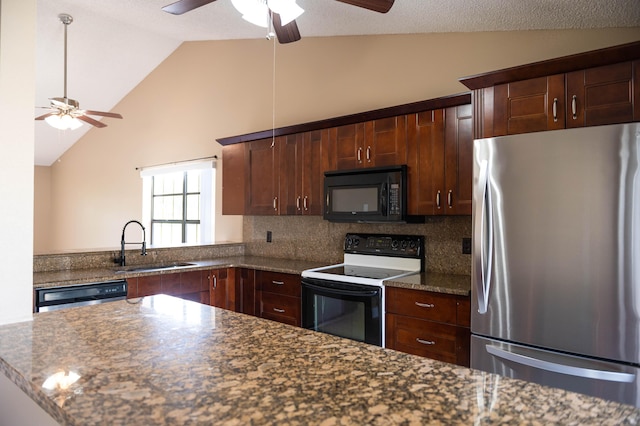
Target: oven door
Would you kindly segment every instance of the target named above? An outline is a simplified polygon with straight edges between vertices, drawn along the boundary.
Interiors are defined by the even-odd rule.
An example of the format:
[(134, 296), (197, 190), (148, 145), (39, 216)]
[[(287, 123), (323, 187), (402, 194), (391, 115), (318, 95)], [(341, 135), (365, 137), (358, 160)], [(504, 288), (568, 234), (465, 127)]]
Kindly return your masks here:
[(381, 287), (307, 278), (302, 278), (302, 327), (379, 346), (382, 346), (383, 328), (383, 291)]

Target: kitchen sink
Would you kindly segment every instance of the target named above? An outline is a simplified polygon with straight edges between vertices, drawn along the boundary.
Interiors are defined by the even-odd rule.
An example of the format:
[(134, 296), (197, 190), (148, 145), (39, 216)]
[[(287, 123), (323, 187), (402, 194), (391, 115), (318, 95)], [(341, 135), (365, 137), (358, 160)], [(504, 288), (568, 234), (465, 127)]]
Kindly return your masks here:
[(143, 272), (150, 272), (167, 270), (172, 269), (177, 269), (196, 265), (196, 263), (182, 262), (173, 262), (165, 264), (145, 265), (126, 266), (115, 269), (115, 273)]

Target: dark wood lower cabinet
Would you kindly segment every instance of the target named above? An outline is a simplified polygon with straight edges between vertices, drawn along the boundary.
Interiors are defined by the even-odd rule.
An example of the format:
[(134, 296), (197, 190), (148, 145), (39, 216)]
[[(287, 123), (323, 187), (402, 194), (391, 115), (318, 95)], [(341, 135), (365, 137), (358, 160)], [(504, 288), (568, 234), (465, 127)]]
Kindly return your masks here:
[(417, 290), (387, 287), (386, 292), (386, 347), (400, 351), (469, 367), (470, 362), (470, 301), (468, 297), (429, 292)]
[(148, 296), (158, 294), (166, 294), (202, 303), (209, 304), (209, 289), (207, 281), (203, 279), (203, 274), (207, 271), (185, 271), (187, 272), (145, 276), (127, 279), (128, 289), (127, 298), (132, 298)]
[(236, 302), (235, 311), (255, 316), (259, 308), (258, 306), (259, 298), (257, 295), (255, 281), (255, 270), (244, 268), (237, 268), (235, 274), (235, 282)]
[(256, 289), (259, 299), (259, 303), (257, 313), (260, 317), (296, 326), (301, 326), (301, 275), (281, 273), (266, 271), (255, 271), (255, 278)]

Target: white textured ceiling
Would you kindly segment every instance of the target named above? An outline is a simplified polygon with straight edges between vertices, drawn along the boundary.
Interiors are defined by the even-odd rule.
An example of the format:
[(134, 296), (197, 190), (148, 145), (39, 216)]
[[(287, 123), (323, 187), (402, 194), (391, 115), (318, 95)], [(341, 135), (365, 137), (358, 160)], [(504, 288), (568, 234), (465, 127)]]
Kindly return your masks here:
[[(79, 101), (81, 108), (108, 111), (113, 107), (184, 41), (263, 38), (266, 31), (244, 21), (231, 5), (231, 0), (219, 0), (180, 16), (173, 16), (160, 10), (172, 0), (37, 0), (37, 43), (36, 106), (48, 106), (50, 97), (63, 96), (63, 26), (57, 17), (59, 13), (70, 13), (75, 19), (68, 29), (68, 96)], [(548, 29), (627, 27), (640, 27), (640, 0), (397, 0), (388, 14), (380, 14), (331, 0), (297, 0), (306, 12), (296, 20), (302, 37), (349, 35)], [(92, 127), (86, 125), (75, 131), (57, 131), (42, 121), (35, 124), (35, 165), (50, 165)], [(33, 114), (43, 114), (37, 108)]]

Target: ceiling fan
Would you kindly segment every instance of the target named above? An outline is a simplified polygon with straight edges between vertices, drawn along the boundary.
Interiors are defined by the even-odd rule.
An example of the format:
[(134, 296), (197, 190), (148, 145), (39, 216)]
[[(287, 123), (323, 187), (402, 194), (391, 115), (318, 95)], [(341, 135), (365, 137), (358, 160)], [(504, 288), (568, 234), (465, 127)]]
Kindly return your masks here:
[[(288, 19), (284, 17), (284, 13), (280, 8), (283, 3), (292, 4), (299, 9), (298, 17), (303, 10), (296, 5), (294, 0), (232, 0), (235, 7), (243, 13), (243, 18), (253, 23), (260, 25), (250, 19), (250, 17), (241, 9), (249, 3), (253, 3), (255, 7), (265, 9), (265, 17), (271, 16), (271, 23), (276, 34), (278, 40), (281, 44), (293, 42), (300, 40), (301, 38), (295, 19)], [(180, 0), (161, 8), (166, 12), (176, 15), (180, 15), (184, 13), (216, 1), (217, 0)], [(394, 0), (335, 0), (340, 2), (382, 13), (387, 13), (394, 4)]]
[(73, 17), (67, 14), (59, 14), (58, 17), (65, 26), (64, 29), (64, 93), (63, 97), (59, 97), (49, 98), (51, 105), (48, 107), (37, 107), (52, 110), (44, 115), (36, 117), (35, 120), (44, 120), (53, 127), (63, 130), (69, 129), (74, 130), (81, 126), (83, 122), (99, 128), (106, 127), (107, 125), (88, 116), (91, 115), (122, 119), (122, 115), (116, 113), (86, 110), (80, 109), (78, 101), (67, 97), (67, 28), (73, 21)]

